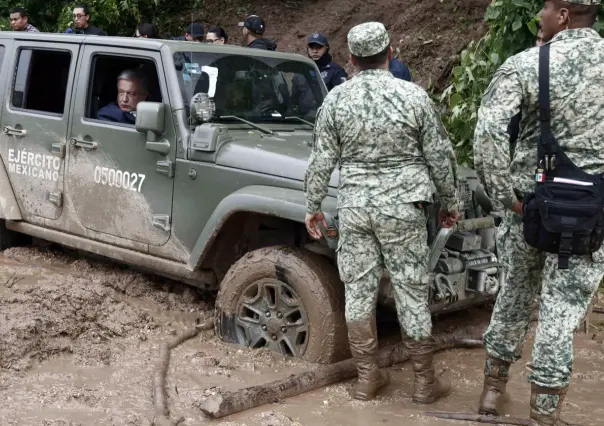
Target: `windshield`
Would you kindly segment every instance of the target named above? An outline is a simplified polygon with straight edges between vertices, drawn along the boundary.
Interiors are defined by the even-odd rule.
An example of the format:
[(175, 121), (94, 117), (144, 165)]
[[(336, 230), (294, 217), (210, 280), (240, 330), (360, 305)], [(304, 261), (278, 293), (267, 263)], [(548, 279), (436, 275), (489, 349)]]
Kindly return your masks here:
[(272, 58), (216, 53), (176, 52), (174, 56), (175, 65), (184, 102), (188, 109), (189, 102), (196, 93), (206, 93), (213, 99), (215, 106), (214, 117), (235, 116), (253, 122), (293, 122), (290, 117), (297, 117), (314, 123), (315, 117), (324, 97), (320, 83), (320, 76), (315, 71), (314, 67), (305, 62)]

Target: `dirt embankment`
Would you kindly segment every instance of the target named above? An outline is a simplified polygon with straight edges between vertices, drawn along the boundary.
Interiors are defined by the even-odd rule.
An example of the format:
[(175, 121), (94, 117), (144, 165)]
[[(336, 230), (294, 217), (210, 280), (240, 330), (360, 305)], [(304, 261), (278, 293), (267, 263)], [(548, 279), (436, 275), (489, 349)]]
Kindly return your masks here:
[(348, 58), (346, 39), (349, 29), (362, 22), (379, 21), (385, 24), (389, 31), (393, 47), (397, 49), (397, 56), (412, 69), (414, 81), (425, 87), (431, 82), (442, 87), (447, 81), (453, 59), (471, 40), (480, 38), (485, 32), (483, 17), (490, 0), (359, 0), (333, 1), (305, 0), (296, 1), (235, 0), (206, 0), (203, 10), (194, 18), (210, 25), (218, 24), (225, 28), (234, 43), (241, 43), (241, 28), (237, 28), (237, 22), (252, 13), (260, 15), (266, 21), (267, 29), (265, 36), (277, 42), (277, 50), (298, 53), (306, 55), (306, 37), (316, 32), (322, 32), (328, 37), (334, 60), (352, 71)]

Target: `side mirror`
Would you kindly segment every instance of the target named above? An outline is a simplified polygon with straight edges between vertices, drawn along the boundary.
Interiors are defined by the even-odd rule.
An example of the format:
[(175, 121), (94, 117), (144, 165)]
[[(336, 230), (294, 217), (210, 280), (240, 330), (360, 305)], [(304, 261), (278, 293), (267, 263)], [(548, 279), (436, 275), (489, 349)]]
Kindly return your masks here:
[(138, 132), (147, 134), (146, 150), (166, 155), (170, 152), (170, 143), (166, 140), (160, 140), (159, 137), (165, 132), (165, 106), (163, 103), (151, 102), (140, 102), (137, 107), (135, 127)]

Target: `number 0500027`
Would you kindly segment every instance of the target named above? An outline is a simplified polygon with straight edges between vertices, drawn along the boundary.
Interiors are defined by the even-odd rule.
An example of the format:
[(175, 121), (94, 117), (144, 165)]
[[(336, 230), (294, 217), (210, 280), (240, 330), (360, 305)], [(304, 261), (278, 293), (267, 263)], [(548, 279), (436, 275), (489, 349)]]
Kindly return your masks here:
[(94, 170), (94, 182), (97, 184), (106, 185), (118, 188), (121, 188), (137, 192), (141, 192), (142, 185), (145, 179), (145, 175), (104, 167), (97, 166)]

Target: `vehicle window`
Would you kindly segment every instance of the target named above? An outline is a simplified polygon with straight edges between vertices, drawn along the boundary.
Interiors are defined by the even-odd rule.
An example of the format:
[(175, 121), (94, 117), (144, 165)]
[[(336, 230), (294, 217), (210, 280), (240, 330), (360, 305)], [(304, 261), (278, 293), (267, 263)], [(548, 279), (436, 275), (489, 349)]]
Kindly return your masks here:
[(192, 97), (198, 93), (206, 93), (213, 99), (215, 106), (215, 117), (235, 116), (254, 122), (278, 122), (294, 116), (313, 122), (324, 97), (321, 87), (321, 79), (313, 66), (301, 61), (257, 57), (241, 55), (188, 52), (175, 52), (174, 60), (184, 103), (188, 106)]
[(97, 55), (93, 57), (89, 83), (87, 104), (85, 114), (86, 118), (111, 122), (115, 124), (134, 125), (136, 116), (136, 106), (143, 101), (162, 102), (162, 96), (158, 76), (157, 67), (154, 61), (150, 59), (110, 55)]
[(36, 49), (21, 49), (14, 77), (12, 96), (12, 107), (56, 114), (64, 114), (65, 103), (71, 58), (71, 52), (67, 51)]

